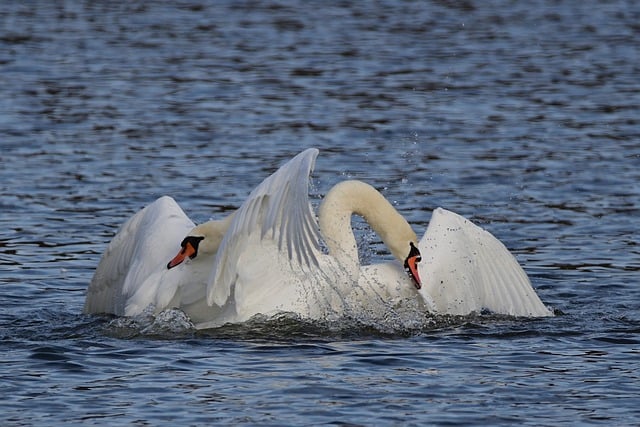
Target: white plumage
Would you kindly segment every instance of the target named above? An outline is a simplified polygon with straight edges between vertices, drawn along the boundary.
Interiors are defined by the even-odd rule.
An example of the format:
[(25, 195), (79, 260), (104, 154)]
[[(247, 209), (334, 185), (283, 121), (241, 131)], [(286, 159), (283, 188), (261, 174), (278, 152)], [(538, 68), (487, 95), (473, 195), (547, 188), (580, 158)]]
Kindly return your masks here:
[[(521, 267), (499, 240), (461, 216), (440, 208), (435, 210), (425, 234), (419, 242), (408, 223), (373, 187), (358, 181), (345, 181), (329, 191), (320, 207), (318, 221), (310, 205), (308, 195), (309, 176), (313, 169), (318, 150), (308, 149), (299, 154), (262, 182), (232, 216), (196, 228), (172, 199), (163, 197), (138, 213), (123, 226), (105, 252), (89, 288), (85, 311), (134, 315), (153, 303), (156, 310), (175, 307), (184, 310), (199, 328), (244, 321), (259, 313), (269, 315), (285, 311), (311, 318), (327, 318), (388, 309), (394, 301), (417, 299), (421, 308), (440, 314), (467, 314), (484, 310), (517, 316), (550, 316), (552, 312), (542, 304)], [(362, 215), (383, 240), (397, 261), (365, 266), (359, 265), (356, 242), (350, 224), (351, 214)], [(180, 250), (180, 243), (186, 235), (201, 235), (204, 249), (193, 261), (167, 271), (166, 262)], [(410, 243), (416, 244), (423, 256), (418, 268), (423, 286), (418, 291), (401, 264), (409, 252)], [(330, 253), (320, 251), (320, 239), (326, 243)]]

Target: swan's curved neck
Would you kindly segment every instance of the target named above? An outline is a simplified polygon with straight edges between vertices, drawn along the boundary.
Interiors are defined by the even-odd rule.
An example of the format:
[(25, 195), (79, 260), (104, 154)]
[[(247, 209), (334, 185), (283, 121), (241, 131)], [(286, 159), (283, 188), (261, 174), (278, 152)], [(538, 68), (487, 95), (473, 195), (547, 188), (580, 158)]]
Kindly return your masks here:
[(334, 186), (326, 195), (319, 209), (319, 227), (328, 247), (330, 255), (350, 264), (354, 263), (359, 266), (356, 240), (351, 227), (351, 216), (355, 214), (362, 216), (365, 220), (379, 236), (395, 257), (402, 262), (410, 252), (410, 241), (417, 245), (417, 237), (407, 222), (385, 198), (373, 187), (363, 182), (352, 180), (342, 182)]
[(195, 227), (188, 235), (197, 236), (202, 236), (204, 239), (201, 244), (201, 249), (206, 253), (216, 254), (216, 253), (223, 238), (228, 229), (235, 214), (234, 212), (221, 220), (210, 220)]

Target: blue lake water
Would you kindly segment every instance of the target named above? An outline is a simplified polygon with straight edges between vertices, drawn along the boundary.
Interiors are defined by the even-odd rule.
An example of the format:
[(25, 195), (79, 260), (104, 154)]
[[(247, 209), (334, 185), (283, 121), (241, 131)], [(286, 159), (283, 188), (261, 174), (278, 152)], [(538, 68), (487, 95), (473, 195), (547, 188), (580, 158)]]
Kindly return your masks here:
[[(487, 1), (246, 2), (193, 0), (148, 2), (6, 2), (0, 10), (0, 425), (514, 425), (631, 425), (640, 420), (640, 206), (640, 4), (624, 1)], [(236, 209), (253, 188), (287, 159), (311, 145), (321, 149), (311, 191), (316, 199), (341, 179), (358, 178), (377, 186), (422, 235), (434, 208), (440, 205), (470, 218), (501, 239), (525, 268), (542, 300), (557, 312), (556, 318), (525, 320), (484, 315), (432, 318), (416, 325), (363, 324), (353, 319), (323, 324), (284, 317), (202, 331), (185, 328), (178, 317), (129, 320), (81, 315), (85, 291), (105, 246), (125, 219), (160, 195), (171, 194), (197, 223)], [(386, 258), (384, 247), (373, 233), (356, 221), (364, 261)]]

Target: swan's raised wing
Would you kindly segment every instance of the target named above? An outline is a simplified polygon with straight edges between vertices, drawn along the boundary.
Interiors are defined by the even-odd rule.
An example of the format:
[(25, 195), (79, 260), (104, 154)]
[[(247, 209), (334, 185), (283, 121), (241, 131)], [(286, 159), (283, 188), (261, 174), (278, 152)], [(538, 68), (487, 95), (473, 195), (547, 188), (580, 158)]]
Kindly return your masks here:
[(420, 292), (438, 313), (462, 315), (488, 310), (494, 313), (521, 316), (539, 317), (552, 315), (551, 311), (542, 303), (533, 288), (526, 274), (513, 256), (501, 242), (488, 232), (459, 215), (438, 207), (433, 214), (427, 230), (419, 245), (422, 257), (418, 270), (423, 283)]
[(317, 222), (308, 198), (309, 176), (313, 169), (318, 153), (318, 149), (307, 149), (296, 156), (263, 181), (249, 196), (236, 213), (218, 251), (207, 289), (207, 300), (210, 305), (224, 306), (236, 283), (239, 271), (243, 268), (242, 260), (275, 255), (272, 251), (261, 251), (260, 240), (267, 240), (276, 243), (277, 251), (285, 254), (291, 262), (308, 266), (317, 265), (318, 244), (320, 235)]
[[(118, 315), (133, 315), (138, 314), (153, 302), (157, 285), (144, 280), (158, 269), (166, 268), (166, 263), (179, 251), (181, 240), (195, 225), (171, 197), (163, 196), (141, 210), (123, 224), (104, 252), (88, 288), (84, 309), (84, 313), (112, 313)], [(129, 300), (136, 294), (136, 303), (133, 307)], [(140, 289), (143, 285), (147, 289)]]

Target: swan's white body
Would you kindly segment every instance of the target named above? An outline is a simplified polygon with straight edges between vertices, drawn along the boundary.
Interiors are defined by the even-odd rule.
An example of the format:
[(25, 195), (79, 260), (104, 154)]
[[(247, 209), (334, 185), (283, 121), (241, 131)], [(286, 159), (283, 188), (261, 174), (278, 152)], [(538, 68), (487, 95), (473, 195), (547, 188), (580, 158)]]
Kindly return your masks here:
[[(152, 304), (158, 310), (175, 307), (182, 309), (199, 328), (247, 320), (257, 314), (271, 315), (280, 312), (292, 312), (308, 318), (337, 317), (387, 309), (402, 300), (417, 300), (422, 308), (440, 314), (466, 314), (483, 310), (518, 316), (548, 316), (552, 314), (540, 301), (523, 270), (504, 246), (490, 234), (458, 215), (440, 208), (435, 210), (426, 233), (418, 244), (423, 259), (418, 268), (424, 285), (419, 291), (398, 261), (364, 266), (359, 265), (356, 241), (350, 226), (351, 214), (356, 213), (364, 216), (399, 261), (406, 255), (410, 241), (418, 240), (409, 225), (382, 196), (366, 184), (352, 181), (339, 184), (327, 194), (316, 219), (308, 199), (308, 182), (318, 151), (309, 148), (291, 160), (258, 186), (233, 216), (217, 222), (205, 232), (209, 249), (189, 262), (167, 271), (166, 263), (180, 248), (181, 238), (197, 229), (172, 199), (165, 196), (139, 212), (124, 224), (105, 252), (89, 288), (85, 309), (89, 313), (107, 312), (122, 315), (136, 315)], [(319, 248), (321, 239), (328, 245), (329, 254)]]

